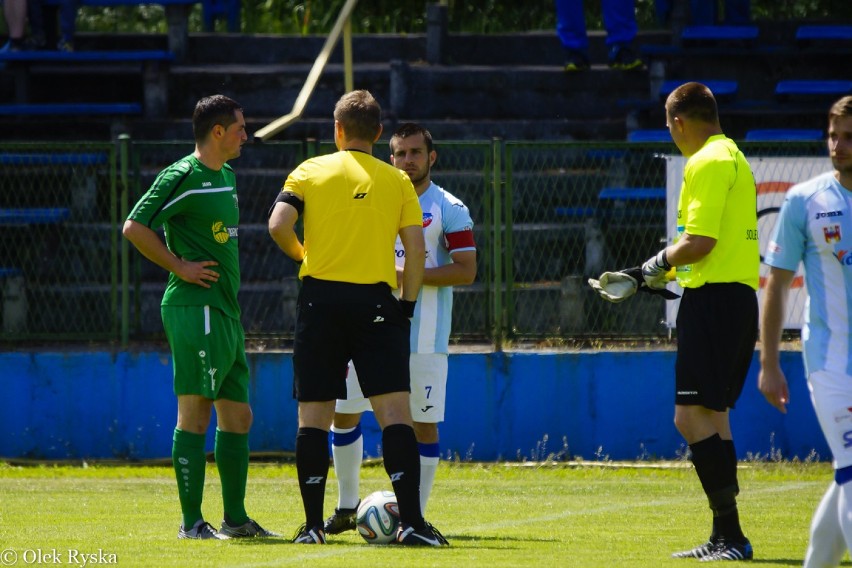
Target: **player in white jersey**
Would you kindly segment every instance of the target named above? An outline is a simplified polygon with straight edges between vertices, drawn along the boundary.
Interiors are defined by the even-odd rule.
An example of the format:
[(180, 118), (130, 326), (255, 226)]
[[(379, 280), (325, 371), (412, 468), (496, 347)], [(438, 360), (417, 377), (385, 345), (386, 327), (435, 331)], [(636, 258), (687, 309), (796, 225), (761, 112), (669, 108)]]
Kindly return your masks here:
[(758, 380), (759, 389), (770, 403), (784, 414), (790, 401), (787, 382), (779, 362), (779, 349), (788, 291), (799, 263), (803, 261), (808, 298), (802, 334), (804, 366), (816, 415), (832, 452), (835, 477), (815, 513), (811, 524), (809, 544), (804, 564), (806, 568), (838, 566), (846, 550), (852, 550), (852, 407), (852, 373), (850, 319), (852, 311), (852, 96), (846, 96), (837, 101), (828, 112), (828, 147), (834, 170), (792, 187), (787, 193), (765, 260), (771, 269), (767, 280), (761, 322), (761, 368)]
[[(410, 405), (420, 452), (421, 474), (420, 494), (421, 508), (424, 512), (432, 488), (440, 457), (438, 424), (444, 420), (446, 385), (448, 368), (448, 347), (452, 315), (452, 286), (472, 283), (476, 275), (476, 252), (472, 228), (473, 222), (464, 203), (431, 181), (431, 168), (437, 157), (430, 132), (420, 125), (407, 123), (399, 127), (390, 140), (391, 162), (398, 168), (408, 173), (418, 195), (423, 214), (423, 225), (426, 253), (424, 280), (411, 324), (410, 357), (411, 390)], [(332, 436), (334, 465), (339, 487), (338, 505), (324, 527), (327, 535), (355, 529), (355, 515), (359, 500), (359, 473), (363, 455), (363, 441), (360, 424), (361, 413), (371, 409), (369, 401), (362, 396), (354, 366), (350, 365), (347, 380), (347, 400), (337, 400)], [(405, 259), (405, 251), (398, 239), (396, 246), (397, 270), (400, 275)]]

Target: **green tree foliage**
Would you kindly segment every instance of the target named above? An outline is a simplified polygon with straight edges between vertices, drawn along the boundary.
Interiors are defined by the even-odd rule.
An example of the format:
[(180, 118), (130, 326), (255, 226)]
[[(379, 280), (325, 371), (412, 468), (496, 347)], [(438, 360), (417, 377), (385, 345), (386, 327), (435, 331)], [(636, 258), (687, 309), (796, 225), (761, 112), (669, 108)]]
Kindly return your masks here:
[[(555, 29), (554, 0), (448, 0), (449, 32), (499, 33)], [(254, 34), (327, 34), (346, 0), (242, 0), (242, 32)], [(425, 33), (427, 6), (435, 0), (362, 0), (356, 8), (352, 24), (354, 33)], [(82, 7), (78, 19), (78, 30), (84, 32), (151, 33), (166, 33), (166, 25), (163, 7), (155, 3), (112, 8)], [(836, 23), (852, 21), (852, 3), (848, 0), (751, 0), (752, 16), (755, 21), (819, 21)], [(641, 29), (654, 29), (663, 25), (655, 19), (654, 0), (636, 0), (637, 19)], [(586, 1), (588, 29), (602, 29), (600, 1)], [(190, 22), (190, 32), (202, 31), (201, 4), (193, 7)], [(217, 31), (225, 31), (225, 22), (217, 22)]]

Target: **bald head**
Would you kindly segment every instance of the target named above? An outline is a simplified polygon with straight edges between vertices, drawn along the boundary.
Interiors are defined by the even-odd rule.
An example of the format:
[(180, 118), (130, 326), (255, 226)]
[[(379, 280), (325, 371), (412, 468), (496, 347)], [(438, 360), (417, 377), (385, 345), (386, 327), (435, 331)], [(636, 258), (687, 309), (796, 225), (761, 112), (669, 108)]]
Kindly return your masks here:
[(666, 111), (669, 116), (680, 116), (686, 119), (699, 121), (717, 125), (719, 121), (717, 104), (714, 95), (706, 85), (696, 82), (689, 82), (678, 87), (669, 94), (666, 103)]
[(673, 140), (683, 154), (688, 157), (698, 151), (706, 142), (708, 138), (714, 135), (722, 134), (716, 101), (710, 89), (705, 85), (695, 82), (690, 82), (680, 86), (670, 93), (665, 104), (667, 125)]

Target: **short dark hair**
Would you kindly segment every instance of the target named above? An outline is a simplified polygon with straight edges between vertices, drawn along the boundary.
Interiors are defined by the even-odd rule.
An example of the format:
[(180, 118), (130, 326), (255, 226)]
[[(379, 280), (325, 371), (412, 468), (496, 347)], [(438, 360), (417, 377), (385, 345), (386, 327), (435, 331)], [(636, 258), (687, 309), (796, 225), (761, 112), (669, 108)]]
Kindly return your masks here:
[(433, 140), (430, 132), (422, 126), (416, 123), (409, 122), (399, 126), (393, 134), (390, 140), (389, 145), (392, 154), (394, 151), (394, 141), (421, 134), (426, 142), (427, 152), (431, 153), (433, 150)]
[(373, 142), (379, 133), (381, 126), (381, 108), (379, 104), (370, 92), (366, 90), (356, 90), (345, 94), (336, 103), (333, 116), (335, 120), (341, 124), (348, 138)]
[(836, 118), (840, 118), (852, 116), (852, 96), (844, 96), (833, 104), (829, 111), (829, 122)]
[(216, 124), (220, 125), (226, 128), (237, 121), (235, 113), (242, 110), (241, 106), (234, 100), (226, 96), (217, 94), (200, 99), (196, 104), (192, 119), (193, 132), (196, 143), (205, 140)]
[(668, 112), (673, 116), (679, 116), (708, 123), (717, 123), (719, 119), (717, 103), (711, 90), (704, 84), (696, 82), (688, 82), (676, 88), (668, 97)]

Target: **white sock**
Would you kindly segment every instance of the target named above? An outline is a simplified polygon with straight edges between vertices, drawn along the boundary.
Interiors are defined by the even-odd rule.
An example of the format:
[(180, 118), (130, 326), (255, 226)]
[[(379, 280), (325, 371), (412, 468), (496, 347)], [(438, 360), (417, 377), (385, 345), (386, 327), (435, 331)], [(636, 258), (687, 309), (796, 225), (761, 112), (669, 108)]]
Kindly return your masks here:
[(337, 509), (353, 509), (357, 507), (359, 500), (359, 483), (360, 469), (363, 457), (363, 439), (360, 424), (355, 427), (347, 429), (339, 429), (332, 426), (332, 450), (334, 469), (338, 482), (339, 495)]
[(418, 444), (420, 452), (420, 499), (421, 511), (424, 516), (429, 498), (434, 482), (438, 465), (440, 460), (438, 443), (432, 444)]
[(804, 562), (804, 568), (825, 568), (838, 566), (841, 561), (847, 546), (841, 526), (841, 518), (845, 516), (841, 507), (841, 487), (833, 480), (816, 509), (811, 523), (809, 543)]
[[(845, 550), (852, 550), (852, 482), (845, 482), (838, 485), (839, 489), (838, 508), (839, 524), (845, 544)], [(838, 555), (837, 563), (841, 562)]]

